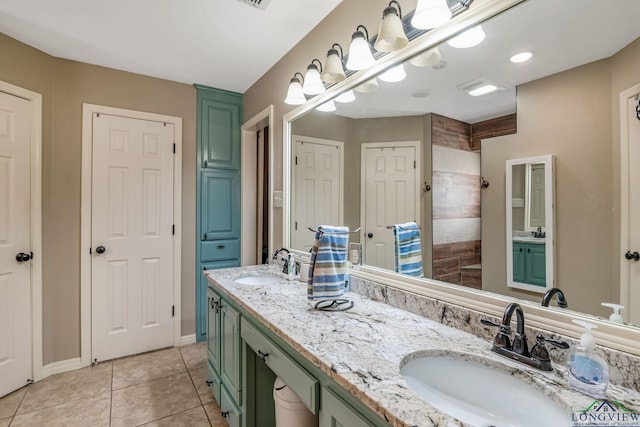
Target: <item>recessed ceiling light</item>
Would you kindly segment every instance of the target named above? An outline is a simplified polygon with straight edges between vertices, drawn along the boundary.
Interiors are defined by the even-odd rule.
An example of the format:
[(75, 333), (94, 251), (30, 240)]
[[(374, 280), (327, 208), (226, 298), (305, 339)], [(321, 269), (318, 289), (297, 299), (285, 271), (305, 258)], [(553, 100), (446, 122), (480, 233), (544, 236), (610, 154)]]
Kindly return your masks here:
[(468, 91), (468, 94), (472, 96), (478, 96), (487, 94), (495, 91), (499, 88), (492, 84), (488, 84), (483, 86), (482, 86), (472, 90)]
[(450, 46), (456, 48), (467, 48), (475, 46), (482, 42), (485, 38), (485, 34), (481, 26), (482, 25), (478, 25), (473, 27), (454, 37), (447, 41)]
[(513, 55), (509, 60), (513, 63), (518, 63), (525, 62), (532, 58), (533, 54), (530, 52), (523, 52)]
[(417, 98), (422, 98), (427, 97), (430, 95), (430, 91), (425, 89), (419, 89), (412, 92), (411, 91), (411, 96)]

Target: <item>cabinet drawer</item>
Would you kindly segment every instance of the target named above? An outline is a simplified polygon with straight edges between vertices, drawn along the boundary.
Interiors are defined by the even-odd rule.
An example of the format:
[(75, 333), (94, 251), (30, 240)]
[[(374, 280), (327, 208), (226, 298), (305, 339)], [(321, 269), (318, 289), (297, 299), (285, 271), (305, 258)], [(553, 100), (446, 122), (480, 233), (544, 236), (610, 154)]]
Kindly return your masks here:
[(201, 261), (204, 262), (239, 259), (240, 251), (240, 243), (238, 239), (231, 239), (227, 240), (220, 240), (205, 242), (201, 242)]
[(291, 388), (313, 414), (317, 414), (318, 406), (318, 381), (301, 367), (281, 349), (249, 322), (242, 318), (241, 321), (241, 335), (244, 341), (260, 356), (265, 355), (264, 359), (267, 366)]
[(242, 413), (239, 407), (234, 403), (232, 398), (224, 385), (221, 385), (221, 394), (220, 407), (222, 415), (226, 420), (229, 426), (230, 427), (242, 427)]
[(220, 380), (218, 376), (215, 372), (209, 361), (207, 364), (206, 378), (207, 384), (213, 395), (219, 406), (221, 402), (221, 384)]

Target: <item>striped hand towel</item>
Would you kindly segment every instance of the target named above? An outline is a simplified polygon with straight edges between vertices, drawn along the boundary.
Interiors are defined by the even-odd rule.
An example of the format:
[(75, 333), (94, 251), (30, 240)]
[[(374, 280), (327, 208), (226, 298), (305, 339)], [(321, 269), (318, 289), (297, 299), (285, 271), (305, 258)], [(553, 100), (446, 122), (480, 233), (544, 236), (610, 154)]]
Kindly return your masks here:
[(420, 229), (418, 225), (414, 222), (409, 222), (402, 224), (397, 224), (393, 226), (393, 230), (395, 246), (394, 254), (395, 266), (395, 271), (404, 274), (419, 277), (424, 277), (422, 265)]
[(308, 300), (338, 299), (344, 294), (345, 283), (346, 264), (349, 228), (340, 226), (329, 226), (323, 225), (318, 227), (311, 253), (308, 286)]

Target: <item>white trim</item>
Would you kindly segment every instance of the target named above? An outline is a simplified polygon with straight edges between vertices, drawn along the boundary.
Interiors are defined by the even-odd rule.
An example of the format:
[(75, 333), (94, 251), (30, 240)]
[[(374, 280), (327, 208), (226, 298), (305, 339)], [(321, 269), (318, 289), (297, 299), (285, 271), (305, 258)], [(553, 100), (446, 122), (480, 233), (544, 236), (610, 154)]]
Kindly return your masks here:
[[(533, 157), (506, 160), (505, 200), (506, 214), (506, 245), (507, 287), (525, 290), (537, 293), (543, 293), (554, 287), (555, 279), (555, 241), (554, 237), (555, 223), (555, 167), (553, 154)], [(544, 172), (545, 210), (545, 271), (546, 283), (544, 287), (513, 281), (513, 220), (512, 197), (513, 191), (512, 184), (513, 166), (520, 165), (525, 165), (527, 169), (526, 176), (526, 185), (525, 210), (529, 199), (529, 169), (530, 165), (544, 163), (545, 167)], [(526, 223), (530, 222), (527, 217)]]
[(31, 172), (30, 181), (30, 205), (31, 251), (35, 254), (31, 262), (31, 326), (32, 378), (37, 381), (43, 378), (43, 343), (42, 320), (42, 260), (43, 256), (42, 237), (42, 95), (37, 93), (6, 82), (0, 81), (0, 91), (28, 100), (31, 108), (31, 116), (30, 131), (31, 135), (30, 146), (30, 168)]
[(173, 253), (174, 259), (173, 272), (173, 303), (175, 307), (175, 315), (173, 319), (173, 342), (176, 347), (181, 341), (181, 285), (182, 201), (182, 118), (171, 116), (84, 103), (83, 107), (81, 205), (81, 256), (80, 263), (81, 271), (80, 275), (81, 285), (81, 315), (80, 319), (81, 335), (81, 366), (89, 366), (91, 356), (91, 258), (89, 252), (91, 245), (92, 145), (92, 117), (94, 113), (99, 113), (150, 121), (165, 122), (174, 125), (174, 141), (176, 148), (174, 159), (173, 212), (174, 217), (175, 233), (173, 237)]
[(78, 358), (74, 358), (51, 363), (46, 365), (42, 369), (43, 375), (43, 379), (52, 375), (63, 373), (75, 370), (82, 368), (81, 358), (79, 356)]
[[(474, 2), (469, 10), (455, 17), (447, 24), (426, 33), (413, 41), (405, 48), (388, 54), (378, 59), (372, 67), (357, 72), (342, 82), (335, 84), (324, 93), (316, 96), (283, 116), (283, 166), (290, 163), (291, 122), (341, 93), (358, 85), (378, 74), (388, 67), (405, 60), (429, 48), (436, 46), (451, 36), (466, 28), (483, 21), (511, 7), (523, 2), (525, 0), (488, 0), (484, 2)], [(513, 298), (451, 285), (433, 280), (415, 279), (371, 267), (362, 266), (360, 270), (350, 270), (353, 276), (362, 278), (441, 300), (493, 315), (501, 317), (507, 304), (513, 302)], [(593, 335), (601, 345), (633, 354), (640, 355), (640, 329), (614, 323), (585, 314), (550, 307), (543, 308), (532, 302), (519, 301), (527, 312), (527, 323), (540, 328), (578, 338), (582, 332), (578, 326), (572, 323), (572, 318), (579, 318), (595, 324), (599, 327), (593, 331)], [(283, 230), (284, 244), (288, 246), (290, 241), (289, 228), (289, 204), (288, 197), (284, 197)], [(284, 194), (290, 195), (290, 168), (283, 167), (283, 182)]]
[[(624, 255), (630, 248), (629, 232), (630, 230), (630, 200), (629, 193), (631, 189), (629, 181), (630, 170), (629, 157), (629, 137), (628, 128), (629, 124), (628, 117), (628, 100), (640, 93), (640, 83), (633, 86), (619, 93), (620, 135), (620, 178), (621, 182), (620, 191), (620, 251), (619, 255), (620, 269), (620, 304), (629, 308), (630, 294), (630, 273), (631, 263), (625, 259)], [(628, 320), (629, 312), (628, 310), (622, 314)]]
[(191, 334), (189, 335), (181, 336), (179, 342), (178, 346), (184, 346), (196, 343), (196, 334)]
[[(269, 129), (268, 136), (270, 150), (269, 155), (270, 162), (269, 185), (272, 194), (274, 190), (274, 145), (274, 128), (273, 124), (274, 106), (270, 105), (241, 125), (241, 132), (241, 201), (241, 265), (254, 264), (253, 259), (254, 253), (257, 258), (255, 263), (260, 263), (261, 259), (258, 255), (262, 251), (257, 246), (255, 235), (257, 218), (248, 214), (245, 219), (245, 213), (254, 211), (245, 207), (246, 198), (242, 196), (249, 188), (253, 188), (257, 178), (257, 171), (254, 164), (249, 164), (249, 159), (256, 156), (256, 147), (254, 143), (257, 133), (267, 125)], [(271, 211), (269, 231), (268, 253), (273, 253), (273, 196), (269, 194), (262, 197), (269, 197), (268, 203), (269, 213)]]

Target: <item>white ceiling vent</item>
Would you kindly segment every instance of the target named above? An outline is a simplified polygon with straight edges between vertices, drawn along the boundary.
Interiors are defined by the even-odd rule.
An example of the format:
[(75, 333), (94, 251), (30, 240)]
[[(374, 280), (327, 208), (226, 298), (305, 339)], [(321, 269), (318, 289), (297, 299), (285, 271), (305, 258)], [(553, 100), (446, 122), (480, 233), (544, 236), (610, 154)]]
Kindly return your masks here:
[(256, 8), (261, 10), (265, 10), (271, 0), (238, 0), (239, 2)]

